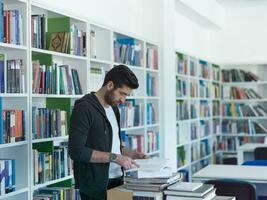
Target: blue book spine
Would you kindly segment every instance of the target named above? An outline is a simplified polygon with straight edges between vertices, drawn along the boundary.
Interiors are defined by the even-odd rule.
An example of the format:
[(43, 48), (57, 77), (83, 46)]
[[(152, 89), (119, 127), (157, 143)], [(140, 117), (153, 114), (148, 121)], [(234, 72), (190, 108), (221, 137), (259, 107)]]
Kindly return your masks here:
[(0, 144), (3, 144), (3, 121), (2, 112), (3, 114), (2, 109), (2, 97), (0, 97)]
[(37, 108), (36, 107), (32, 107), (32, 139), (36, 139), (36, 112)]
[(12, 191), (15, 191), (15, 186), (16, 182), (15, 181), (16, 174), (15, 171), (16, 173), (15, 166), (15, 161), (13, 158), (12, 163), (12, 177), (11, 175), (12, 183)]
[(4, 31), (3, 26), (3, 4), (2, 0), (0, 0), (0, 42), (3, 42), (3, 29)]

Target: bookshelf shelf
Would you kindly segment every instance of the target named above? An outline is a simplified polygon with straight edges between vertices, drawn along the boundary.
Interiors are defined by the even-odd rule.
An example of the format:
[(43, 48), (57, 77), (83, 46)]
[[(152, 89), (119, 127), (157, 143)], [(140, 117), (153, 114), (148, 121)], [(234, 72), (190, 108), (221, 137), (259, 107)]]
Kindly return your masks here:
[(56, 52), (48, 50), (40, 49), (36, 48), (32, 48), (31, 46), (31, 50), (34, 52), (45, 54), (47, 54), (55, 56), (63, 57), (73, 59), (81, 60), (86, 61), (87, 59), (87, 57), (82, 56), (78, 56), (65, 53)]
[(48, 94), (32, 94), (32, 97), (35, 98), (60, 98), (58, 99), (63, 98), (68, 98), (77, 99), (82, 97), (84, 95), (58, 95), (54, 94), (56, 95)]
[(33, 190), (38, 190), (39, 189), (47, 186), (50, 185), (61, 182), (66, 180), (74, 178), (73, 177), (73, 175), (72, 175), (62, 178), (51, 181), (41, 184), (35, 185), (33, 186)]
[(110, 65), (113, 63), (110, 61), (103, 60), (92, 58), (90, 58), (90, 62), (96, 62), (94, 63), (105, 64)]
[[(267, 135), (266, 124), (267, 117), (265, 111), (261, 109), (266, 107), (267, 100), (265, 94), (267, 81), (266, 76), (267, 74), (266, 65), (224, 65), (222, 71), (222, 81), (223, 95), (222, 104), (223, 116), (221, 117), (222, 121), (222, 143), (223, 143), (221, 151), (224, 154), (236, 154), (237, 147), (245, 143), (263, 143)], [(229, 107), (232, 110), (226, 111)], [(233, 127), (236, 125), (235, 129), (228, 127)], [(233, 97), (240, 98), (238, 99), (233, 99)], [(242, 114), (245, 117), (241, 117)]]
[(159, 70), (152, 69), (146, 68), (144, 69), (148, 72), (157, 73), (159, 73)]
[(0, 144), (0, 149), (4, 148), (8, 148), (20, 146), (27, 145), (27, 141), (23, 141), (19, 142), (9, 143), (4, 144)]
[(31, 142), (33, 143), (37, 143), (51, 141), (67, 140), (68, 140), (68, 136), (61, 136), (59, 137), (46, 138), (40, 139), (35, 139)]
[[(221, 120), (220, 109), (221, 98), (220, 93), (220, 66), (212, 64), (206, 61), (181, 53), (179, 51), (175, 53), (176, 55), (176, 92), (179, 96), (176, 97), (177, 107), (177, 116), (179, 120), (176, 121), (177, 131), (177, 158), (178, 162), (177, 167), (178, 171), (180, 170), (187, 171), (190, 180), (191, 175), (205, 166), (210, 163), (215, 162), (212, 155), (217, 151), (213, 151), (214, 147), (213, 146), (216, 139), (215, 134), (220, 131), (220, 124)], [(181, 163), (186, 165), (181, 167)]]
[(146, 125), (147, 128), (151, 128), (161, 126), (158, 124), (150, 124)]
[(156, 151), (152, 152), (146, 154), (149, 156), (152, 156), (160, 153), (160, 151)]
[(14, 93), (0, 93), (0, 97), (7, 98), (12, 98), (10, 97), (15, 98), (27, 98), (28, 96), (28, 94), (24, 94)]
[(27, 50), (27, 46), (19, 45), (12, 44), (6, 43), (4, 43), (0, 42), (0, 46), (1, 48), (12, 49), (23, 50)]
[(24, 193), (28, 192), (28, 188), (21, 188), (23, 189), (19, 189), (13, 192), (6, 194), (0, 196), (0, 200), (5, 200), (5, 199), (14, 197), (23, 193)]
[(146, 127), (144, 126), (137, 126), (139, 127), (135, 127), (123, 128), (120, 130), (124, 131), (131, 131), (136, 130), (143, 129)]

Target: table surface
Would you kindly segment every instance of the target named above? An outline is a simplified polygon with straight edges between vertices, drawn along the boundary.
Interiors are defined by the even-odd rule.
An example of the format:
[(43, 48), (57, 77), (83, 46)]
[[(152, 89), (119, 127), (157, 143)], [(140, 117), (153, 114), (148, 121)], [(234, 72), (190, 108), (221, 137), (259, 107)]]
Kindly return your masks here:
[(195, 179), (207, 180), (212, 179), (235, 179), (253, 182), (254, 183), (267, 183), (267, 166), (252, 166), (232, 165), (208, 165), (208, 166), (202, 169), (193, 175), (192, 178)]

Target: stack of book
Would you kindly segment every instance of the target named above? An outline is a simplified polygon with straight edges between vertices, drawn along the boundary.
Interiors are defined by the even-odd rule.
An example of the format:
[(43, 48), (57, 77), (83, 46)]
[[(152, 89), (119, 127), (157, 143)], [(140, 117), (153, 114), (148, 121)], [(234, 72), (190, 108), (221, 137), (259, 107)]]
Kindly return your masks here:
[(154, 192), (162, 191), (170, 185), (175, 183), (181, 179), (181, 175), (178, 173), (172, 173), (172, 171), (170, 167), (166, 167), (166, 163), (165, 160), (161, 159), (145, 159), (143, 160), (137, 160), (137, 162), (139, 166), (139, 168), (131, 170), (128, 170), (125, 175), (125, 187), (128, 189), (132, 190), (151, 191), (156, 191)]
[(216, 190), (212, 184), (208, 184), (187, 182), (178, 182), (168, 187), (164, 192), (166, 196), (166, 200), (233, 200), (236, 198), (234, 197), (230, 197), (216, 196)]

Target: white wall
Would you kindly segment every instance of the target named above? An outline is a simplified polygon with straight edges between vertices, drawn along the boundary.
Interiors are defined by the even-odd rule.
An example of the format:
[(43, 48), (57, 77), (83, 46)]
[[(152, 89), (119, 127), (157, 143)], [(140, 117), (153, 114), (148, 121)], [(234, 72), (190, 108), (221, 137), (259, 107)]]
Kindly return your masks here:
[(37, 2), (47, 5), (62, 9), (63, 10), (70, 11), (76, 15), (88, 18), (92, 20), (97, 23), (112, 27), (123, 32), (143, 37), (157, 43), (161, 42), (162, 21), (161, 16), (162, 10), (160, 4), (161, 0), (34, 0)]
[(209, 59), (210, 51), (210, 38), (209, 31), (195, 23), (189, 19), (178, 13), (176, 13), (175, 16), (175, 45), (176, 49), (189, 55), (204, 59)]
[(240, 7), (226, 7), (226, 24), (224, 30), (220, 31), (215, 31), (211, 32), (211, 53), (210, 58), (218, 63), (241, 63), (267, 63), (267, 38), (266, 40), (267, 32), (267, 11), (267, 4), (266, 4), (253, 5), (255, 6), (249, 5)]

